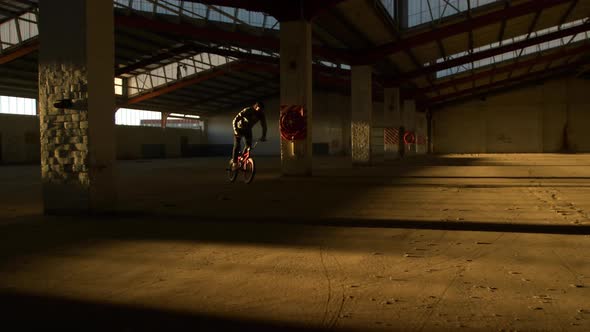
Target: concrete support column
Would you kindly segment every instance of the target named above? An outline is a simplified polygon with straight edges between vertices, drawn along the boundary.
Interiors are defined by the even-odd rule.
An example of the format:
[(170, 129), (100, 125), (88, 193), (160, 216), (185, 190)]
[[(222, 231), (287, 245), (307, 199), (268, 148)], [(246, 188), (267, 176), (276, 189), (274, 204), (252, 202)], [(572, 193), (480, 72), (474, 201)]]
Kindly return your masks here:
[[(401, 119), (402, 117), (402, 122), (405, 132), (412, 132), (416, 135), (416, 105), (415, 100), (404, 100), (403, 103), (402, 114)], [(411, 144), (406, 146), (405, 155), (416, 155), (416, 144)]]
[(167, 125), (168, 118), (170, 114), (171, 113), (162, 112), (161, 115), (161, 127), (162, 129), (166, 129)]
[(372, 70), (371, 66), (353, 66), (351, 74), (351, 102), (352, 106), (351, 123), (352, 159), (353, 164), (360, 165), (367, 165), (371, 163), (371, 153), (370, 149), (371, 145), (372, 103)]
[(400, 137), (399, 130), (402, 124), (401, 117), (400, 90), (399, 88), (384, 88), (384, 111), (385, 141), (385, 159), (389, 160), (398, 158), (400, 153)]
[(416, 139), (416, 153), (420, 155), (425, 155), (428, 151), (428, 126), (426, 113), (416, 113), (416, 133), (415, 131)]
[(112, 211), (115, 203), (114, 169), (115, 153), (115, 133), (114, 116), (115, 112), (114, 77), (114, 18), (112, 0), (41, 0), (39, 5), (42, 16), (39, 23), (40, 37), (39, 72), (39, 102), (43, 191), (45, 214), (67, 214)]
[(281, 139), (282, 175), (310, 176), (312, 171), (312, 64), (311, 23), (306, 21), (288, 21), (281, 22), (280, 35), (280, 97), (281, 105), (300, 105), (305, 107), (307, 119), (307, 138), (302, 140), (290, 141)]

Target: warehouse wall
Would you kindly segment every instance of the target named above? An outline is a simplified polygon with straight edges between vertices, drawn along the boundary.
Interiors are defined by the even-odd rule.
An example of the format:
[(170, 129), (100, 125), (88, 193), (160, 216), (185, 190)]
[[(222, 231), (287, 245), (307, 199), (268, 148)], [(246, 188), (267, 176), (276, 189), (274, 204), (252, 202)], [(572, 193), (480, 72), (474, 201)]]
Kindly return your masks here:
[(176, 158), (189, 155), (183, 155), (182, 146), (183, 139), (188, 146), (200, 145), (204, 145), (207, 141), (204, 133), (199, 130), (188, 129), (168, 128), (164, 129), (155, 127), (127, 126), (116, 126), (117, 158), (120, 159), (164, 158)]
[(590, 100), (587, 96), (590, 89), (590, 81), (573, 78), (564, 78), (518, 89), (489, 97), (484, 100), (469, 101), (463, 104), (456, 104), (433, 112), (433, 144), (435, 153), (546, 153), (563, 151), (567, 148), (572, 152), (590, 152)]
[(40, 141), (39, 118), (33, 116), (29, 116), (6, 114), (0, 114), (0, 163), (13, 163), (40, 162)]
[[(160, 128), (124, 126), (116, 126), (117, 142), (117, 158), (122, 159), (137, 159), (149, 157), (159, 157), (158, 153), (164, 152), (166, 158), (182, 157), (181, 144), (182, 137), (185, 137), (185, 142), (190, 146), (207, 144), (206, 136), (201, 131), (186, 129), (168, 128), (164, 131)], [(40, 142), (39, 119), (34, 116), (0, 114), (0, 163), (35, 163), (40, 162)]]
[[(312, 126), (313, 142), (317, 149), (315, 154), (341, 155), (350, 153), (350, 120), (351, 110), (350, 97), (329, 93), (321, 93), (315, 92), (313, 99), (313, 115)], [(226, 111), (221, 115), (208, 118), (207, 136), (210, 144), (231, 149), (232, 142), (232, 119), (241, 109)], [(257, 147), (256, 153), (260, 155), (271, 155), (276, 156), (280, 155), (280, 145), (279, 120), (280, 108), (278, 98), (265, 101), (268, 126), (268, 135), (269, 141)], [(373, 121), (376, 126), (383, 120), (383, 103), (375, 103)], [(258, 138), (261, 133), (259, 125), (254, 128), (254, 139)]]

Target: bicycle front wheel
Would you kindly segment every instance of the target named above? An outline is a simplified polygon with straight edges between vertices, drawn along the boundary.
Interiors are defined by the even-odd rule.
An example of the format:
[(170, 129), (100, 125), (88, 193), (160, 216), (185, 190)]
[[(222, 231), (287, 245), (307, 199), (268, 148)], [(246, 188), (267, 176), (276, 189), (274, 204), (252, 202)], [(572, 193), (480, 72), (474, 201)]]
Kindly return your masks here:
[(236, 180), (239, 170), (232, 170), (232, 162), (230, 159), (229, 164), (227, 170), (228, 181), (233, 182)]
[(244, 169), (244, 181), (247, 185), (253, 181), (255, 174), (256, 171), (254, 161), (251, 157), (245, 162)]

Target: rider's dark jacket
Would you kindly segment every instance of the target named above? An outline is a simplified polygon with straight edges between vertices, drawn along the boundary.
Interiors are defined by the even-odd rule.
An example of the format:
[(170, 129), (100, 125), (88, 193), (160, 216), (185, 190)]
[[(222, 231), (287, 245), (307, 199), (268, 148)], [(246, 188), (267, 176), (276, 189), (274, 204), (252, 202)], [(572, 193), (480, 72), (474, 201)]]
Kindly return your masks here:
[(262, 137), (266, 137), (267, 131), (267, 127), (266, 118), (263, 110), (257, 111), (252, 107), (248, 107), (241, 110), (233, 120), (233, 128), (235, 132), (242, 133), (250, 132), (255, 124), (260, 121), (263, 130)]

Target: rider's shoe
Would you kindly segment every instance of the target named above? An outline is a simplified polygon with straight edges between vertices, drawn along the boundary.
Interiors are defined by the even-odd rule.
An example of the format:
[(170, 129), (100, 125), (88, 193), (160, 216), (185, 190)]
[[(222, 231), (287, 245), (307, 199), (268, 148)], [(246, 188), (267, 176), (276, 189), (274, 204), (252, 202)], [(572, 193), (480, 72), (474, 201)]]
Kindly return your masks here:
[(240, 165), (236, 162), (233, 162), (232, 160), (231, 169), (233, 171), (234, 171), (238, 170), (239, 166)]

